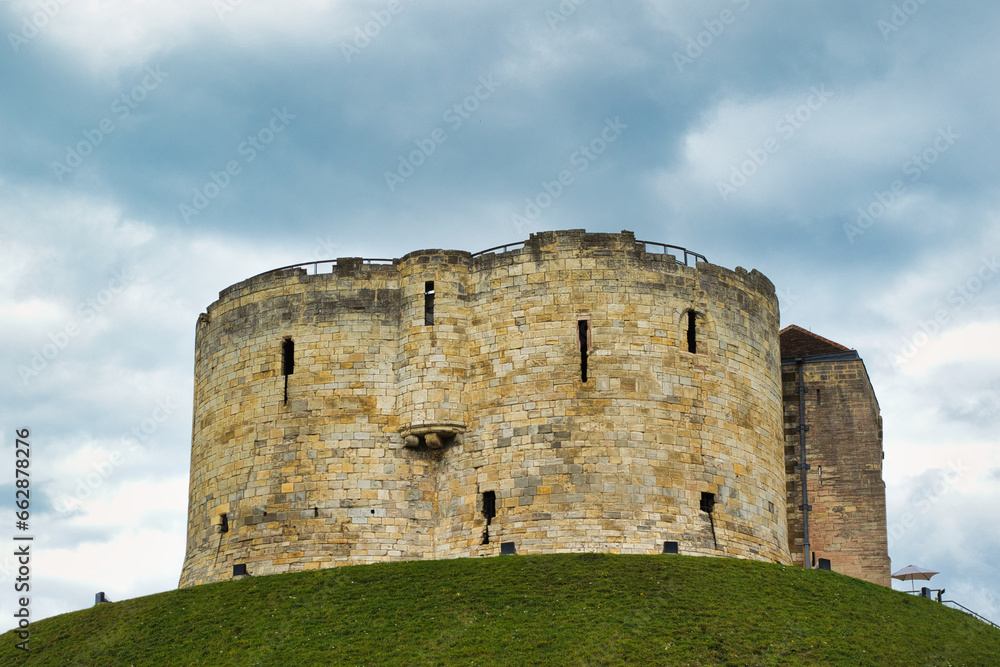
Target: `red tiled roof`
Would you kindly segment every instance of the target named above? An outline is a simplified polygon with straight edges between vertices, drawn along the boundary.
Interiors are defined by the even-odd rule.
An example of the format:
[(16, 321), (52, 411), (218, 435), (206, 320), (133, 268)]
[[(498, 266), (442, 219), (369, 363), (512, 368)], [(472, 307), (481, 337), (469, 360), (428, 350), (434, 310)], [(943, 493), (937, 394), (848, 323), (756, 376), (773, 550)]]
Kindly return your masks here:
[(780, 331), (780, 342), (781, 358), (786, 359), (850, 351), (849, 348), (804, 329), (796, 325), (789, 325)]

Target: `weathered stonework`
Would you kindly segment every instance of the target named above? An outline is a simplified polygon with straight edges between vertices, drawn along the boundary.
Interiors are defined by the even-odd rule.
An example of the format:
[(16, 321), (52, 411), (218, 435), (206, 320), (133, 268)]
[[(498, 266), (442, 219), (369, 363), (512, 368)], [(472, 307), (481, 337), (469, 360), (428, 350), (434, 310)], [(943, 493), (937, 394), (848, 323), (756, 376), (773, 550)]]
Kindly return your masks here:
[[(729, 270), (700, 261), (694, 268), (636, 242), (632, 234), (590, 234), (577, 230), (534, 234), (518, 249), (474, 256), (462, 251), (422, 250), (385, 263), (340, 258), (330, 272), (310, 275), (302, 267), (266, 273), (225, 289), (198, 321), (188, 543), (180, 586), (230, 579), (234, 564), (245, 564), (252, 575), (379, 561), (498, 555), (501, 542), (513, 542), (519, 554), (585, 551), (660, 553), (666, 541), (677, 541), (680, 553), (741, 557), (788, 563), (777, 298), (769, 280), (757, 271)], [(587, 381), (582, 381), (581, 329), (586, 348)], [(694, 311), (694, 352), (689, 352), (688, 326)], [(495, 495), (495, 516), (487, 517), (487, 491)], [(433, 287), (433, 325), (424, 321)], [(709, 512), (703, 509), (703, 494), (713, 494)]]
[(808, 517), (810, 542), (809, 565), (815, 567), (820, 559), (828, 559), (834, 571), (890, 587), (890, 561), (888, 556), (885, 487), (882, 477), (882, 422), (878, 404), (863, 362), (855, 351), (793, 326), (781, 332), (787, 482), (789, 547), (793, 563), (805, 564), (800, 460), (799, 423), (799, 373), (804, 381), (806, 444), (808, 498), (811, 509)]

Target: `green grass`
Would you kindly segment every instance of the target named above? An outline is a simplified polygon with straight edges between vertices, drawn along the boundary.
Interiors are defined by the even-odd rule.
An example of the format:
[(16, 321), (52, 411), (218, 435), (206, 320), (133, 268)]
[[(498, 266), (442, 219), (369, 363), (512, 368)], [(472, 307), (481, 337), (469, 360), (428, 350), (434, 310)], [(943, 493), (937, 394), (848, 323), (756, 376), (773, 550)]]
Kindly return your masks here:
[(828, 572), (810, 571), (750, 561), (676, 556), (628, 556), (572, 554), (376, 564), (253, 578), (196, 587), (95, 607), (33, 623), (29, 654), (14, 649), (15, 637), (11, 631), (0, 637), (0, 665), (143, 665), (517, 665), (819, 665), (1000, 666), (1000, 631), (943, 605)]

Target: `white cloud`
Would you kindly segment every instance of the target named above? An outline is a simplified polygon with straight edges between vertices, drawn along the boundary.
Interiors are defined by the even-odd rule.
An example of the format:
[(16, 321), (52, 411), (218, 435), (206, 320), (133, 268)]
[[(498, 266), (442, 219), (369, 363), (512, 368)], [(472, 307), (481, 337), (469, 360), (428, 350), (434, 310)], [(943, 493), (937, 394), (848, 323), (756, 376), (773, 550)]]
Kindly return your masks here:
[[(176, 588), (184, 555), (186, 531), (182, 523), (152, 529), (142, 527), (141, 520), (105, 542), (84, 542), (71, 549), (39, 549), (33, 563), (36, 572), (41, 573), (36, 580), (40, 594), (36, 594), (33, 615), (37, 618), (84, 608), (93, 604), (95, 592), (104, 591), (113, 602)], [(59, 589), (69, 589), (72, 593), (70, 598), (54, 595)]]
[(9, 4), (21, 27), (28, 23), (38, 29), (27, 28), (30, 39), (50, 42), (71, 53), (73, 58), (94, 73), (109, 79), (114, 78), (120, 69), (141, 67), (159, 54), (179, 48), (207, 34), (220, 33), (235, 46), (251, 46), (278, 39), (294, 38), (300, 42), (327, 40), (331, 34), (347, 33), (352, 21), (363, 23), (371, 19), (370, 10), (385, 8), (352, 2), (348, 12), (340, 9), (347, 3), (336, 0), (309, 0), (281, 6), (249, 0), (177, 0), (168, 3), (132, 0), (16, 0)]
[[(974, 322), (955, 329), (948, 330), (936, 336), (926, 334), (922, 330), (915, 333), (911, 338), (913, 353), (908, 359), (905, 355), (911, 348), (904, 349), (899, 367), (901, 372), (908, 375), (923, 375), (952, 364), (964, 363), (987, 364), (1000, 364), (1000, 348), (995, 344), (1000, 338), (1000, 322)], [(933, 328), (933, 320), (927, 326), (928, 330)]]

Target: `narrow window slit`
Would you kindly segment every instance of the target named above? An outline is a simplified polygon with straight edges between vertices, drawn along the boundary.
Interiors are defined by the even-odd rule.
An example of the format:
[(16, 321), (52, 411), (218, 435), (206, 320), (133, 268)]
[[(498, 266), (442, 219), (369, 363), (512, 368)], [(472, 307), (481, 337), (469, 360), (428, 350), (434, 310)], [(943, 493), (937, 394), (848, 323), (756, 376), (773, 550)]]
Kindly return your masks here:
[(687, 314), (688, 315), (687, 330), (687, 340), (688, 352), (692, 353), (696, 353), (697, 349), (697, 335), (696, 331), (697, 323), (697, 313), (690, 309)]
[(715, 494), (708, 492), (701, 492), (700, 509), (708, 514), (713, 540), (716, 549), (718, 549), (718, 543), (716, 533), (714, 526), (714, 518), (713, 513), (715, 502)]
[(287, 404), (288, 400), (288, 376), (294, 372), (294, 341), (290, 338), (285, 338), (282, 343), (282, 374), (284, 378), (284, 395), (283, 402)]
[(588, 381), (588, 360), (590, 329), (590, 320), (584, 319), (578, 320), (578, 343), (581, 356), (580, 360), (581, 366), (581, 381), (585, 383)]
[(435, 296), (434, 285), (434, 281), (425, 281), (424, 304), (424, 325), (434, 325), (434, 302)]
[(483, 513), (488, 525), (490, 525), (492, 520), (496, 515), (496, 496), (495, 491), (487, 491), (482, 493), (483, 507)]
[(229, 526), (228, 517), (227, 513), (222, 513), (221, 516), (220, 533), (227, 533), (229, 530)]
[(294, 341), (290, 338), (284, 338), (282, 345), (282, 374), (286, 376), (291, 375), (294, 371)]
[(487, 491), (482, 493), (482, 508), (483, 514), (486, 520), (486, 528), (483, 533), (483, 539), (482, 544), (489, 544), (489, 527), (493, 518), (496, 516), (496, 496), (495, 491)]

